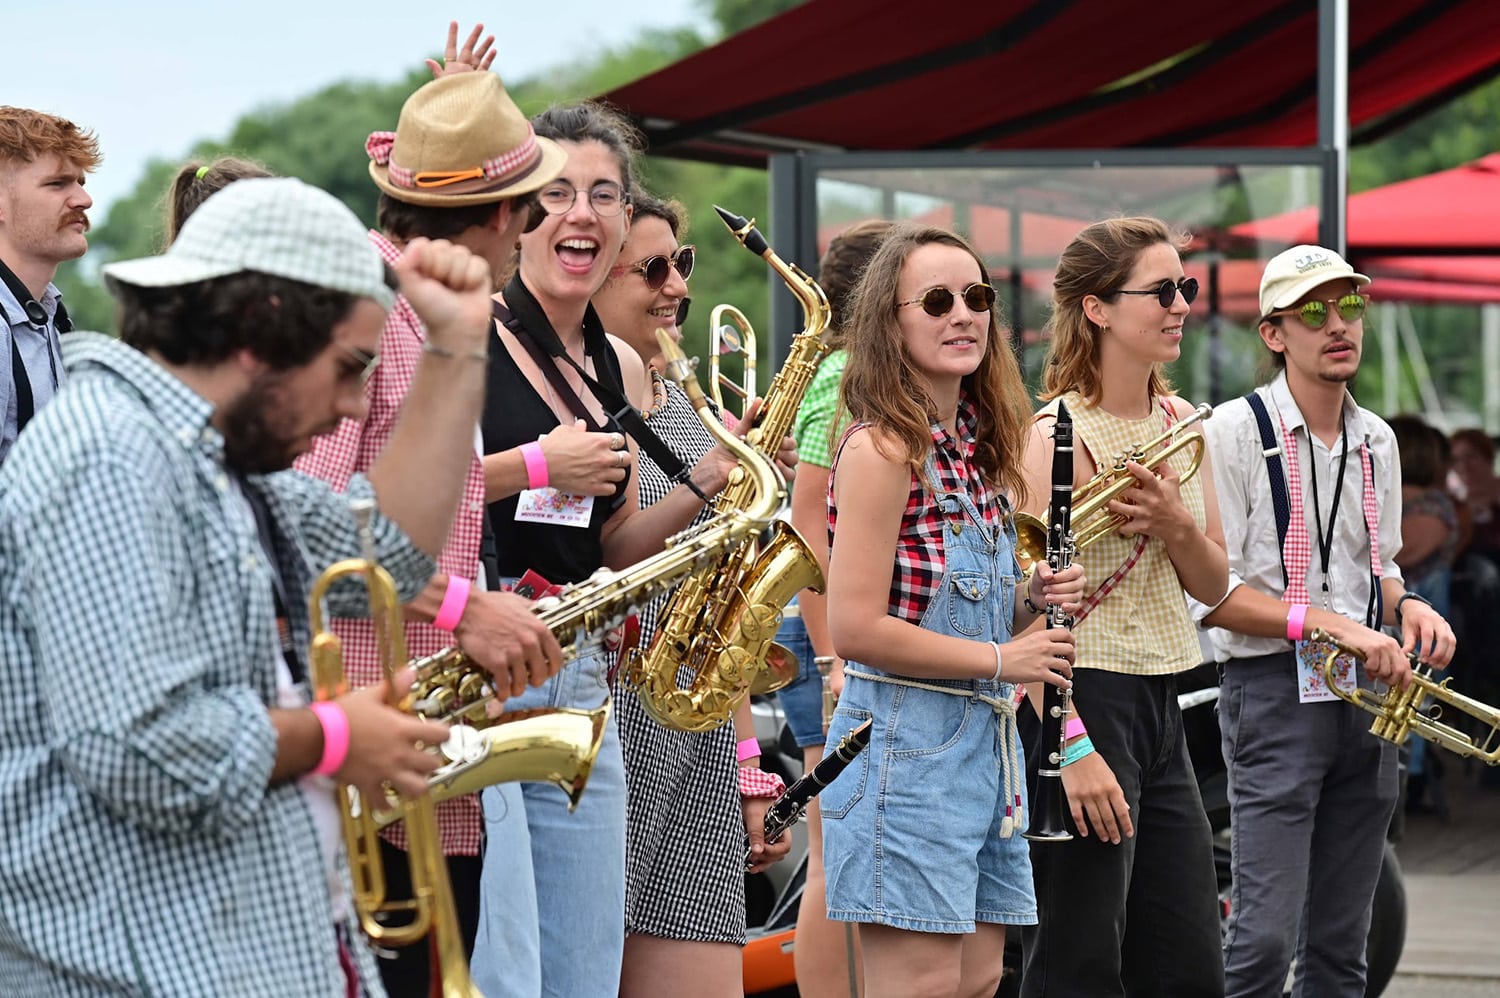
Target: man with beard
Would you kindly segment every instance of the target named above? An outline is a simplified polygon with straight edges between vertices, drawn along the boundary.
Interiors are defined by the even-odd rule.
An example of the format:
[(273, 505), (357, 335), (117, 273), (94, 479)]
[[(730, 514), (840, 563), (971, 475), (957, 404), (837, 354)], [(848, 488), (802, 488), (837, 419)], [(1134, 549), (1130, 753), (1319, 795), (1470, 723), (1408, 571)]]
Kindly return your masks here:
[[(447, 729), (389, 707), (411, 682), (411, 674), (309, 707), (307, 590), (317, 570), (360, 551), (350, 499), (378, 499), (372, 534), (378, 556), (406, 599), (426, 585), (462, 489), (483, 394), (491, 278), (485, 262), (449, 243), (414, 239), (393, 267), (402, 293), (429, 331), (398, 430), (368, 476), (355, 476), (345, 497), (288, 466), (316, 435), (365, 412), (361, 385), (375, 365), (380, 330), (395, 299), (391, 274), (353, 214), (332, 196), (293, 179), (252, 179), (233, 184), (203, 204), (163, 256), (106, 265), (103, 275), (121, 304), (121, 340), (74, 332), (61, 351), (72, 378), (18, 442), (0, 477), (0, 832), (0, 994), (316, 995), (384, 993), (367, 947), (352, 943), (356, 929), (340, 847), (335, 781), (381, 799), (384, 786), (421, 794)], [(363, 585), (333, 590), (329, 609), (348, 614), (368, 605)]]
[[(448, 239), (487, 260), (496, 276), (506, 270), (528, 216), (527, 201), (560, 172), (566, 157), (558, 145), (536, 135), (495, 74), (482, 71), (492, 39), (479, 43), (482, 26), (475, 27), (460, 51), (457, 24), (450, 24), (441, 76), (418, 89), (404, 103), (395, 132), (375, 132), (366, 144), (371, 179), (380, 192), (377, 216), (381, 231), (370, 231), (367, 238), (385, 260), (395, 261), (409, 242), (422, 237)], [(408, 607), (407, 643), (412, 656), (426, 656), (456, 644), (493, 674), (500, 697), (516, 695), (543, 682), (564, 665), (561, 648), (521, 596), (501, 591), (481, 568), (485, 534), (486, 484), (475, 429), (462, 501), (428, 587)], [(297, 468), (339, 489), (378, 458), (397, 427), (418, 361), (431, 342), (419, 316), (399, 298), (381, 334), (382, 363), (363, 388), (369, 411), (362, 420), (347, 420), (297, 461)], [(438, 819), (465, 948), (471, 953), (478, 924), (482, 826), (478, 795), (467, 795), (439, 804)], [(381, 668), (370, 621), (335, 617), (330, 626), (344, 645), (352, 685), (377, 682)], [(408, 946), (384, 952), (379, 966), (388, 990), (394, 993), (427, 993), (430, 974), (428, 946)], [(396, 893), (408, 889), (405, 828), (397, 826), (385, 831), (379, 845)], [(601, 467), (616, 467), (605, 434), (565, 434), (572, 453), (586, 450)]]
[(57, 335), (72, 328), (53, 281), (59, 263), (82, 256), (87, 249), (88, 210), (93, 201), (84, 188), (85, 175), (97, 168), (101, 158), (96, 137), (67, 120), (33, 110), (0, 105), (0, 311), (5, 314), (0, 331), (0, 389), (0, 462), (4, 461), (19, 432), (41, 406), (51, 399), (64, 378)]
[[(1234, 832), (1232, 913), (1224, 941), (1227, 993), (1232, 996), (1280, 996), (1292, 956), (1296, 955), (1298, 995), (1363, 996), (1366, 939), (1388, 823), (1397, 797), (1396, 747), (1369, 734), (1369, 716), (1329, 691), (1319, 667), (1331, 647), (1309, 640), (1316, 628), (1361, 651), (1364, 668), (1349, 663), (1341, 687), (1406, 686), (1411, 680), (1406, 651), (1442, 668), (1456, 645), (1452, 629), (1421, 597), (1406, 591), (1395, 558), (1401, 546), (1401, 475), (1393, 431), (1380, 417), (1356, 404), (1347, 387), (1360, 366), (1367, 279), (1329, 249), (1303, 244), (1271, 259), (1261, 280), (1259, 333), (1280, 372), (1270, 384), (1219, 408), (1205, 427), (1229, 559), (1228, 593), (1216, 607), (1195, 605), (1195, 615), (1210, 627), (1223, 681), (1219, 712)], [(1400, 643), (1378, 629), (1393, 625), (1401, 630)]]

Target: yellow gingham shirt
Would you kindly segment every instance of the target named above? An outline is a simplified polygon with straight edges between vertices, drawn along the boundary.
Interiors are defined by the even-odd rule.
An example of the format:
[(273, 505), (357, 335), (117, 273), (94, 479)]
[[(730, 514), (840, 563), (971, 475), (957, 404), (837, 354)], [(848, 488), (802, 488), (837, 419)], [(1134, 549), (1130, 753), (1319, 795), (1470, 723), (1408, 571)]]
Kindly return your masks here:
[[(1114, 589), (1075, 629), (1076, 667), (1139, 675), (1164, 675), (1184, 671), (1198, 665), (1203, 657), (1180, 583), (1162, 540), (1150, 537), (1139, 560)], [(1075, 441), (1095, 463), (1095, 472), (1112, 467), (1117, 456), (1157, 437), (1168, 425), (1159, 400), (1153, 400), (1152, 414), (1142, 420), (1125, 420), (1092, 405), (1075, 392), (1062, 396), (1073, 418)], [(1109, 578), (1128, 559), (1136, 540), (1111, 531), (1076, 555), (1086, 568), (1090, 589)], [(1181, 486), (1182, 497), (1200, 530), (1206, 525), (1202, 486), (1196, 477)], [(1173, 456), (1169, 463), (1182, 475), (1190, 463), (1190, 450)], [(1039, 410), (1038, 415), (1056, 415), (1056, 400)], [(1074, 520), (1072, 529), (1077, 533), (1084, 524)]]

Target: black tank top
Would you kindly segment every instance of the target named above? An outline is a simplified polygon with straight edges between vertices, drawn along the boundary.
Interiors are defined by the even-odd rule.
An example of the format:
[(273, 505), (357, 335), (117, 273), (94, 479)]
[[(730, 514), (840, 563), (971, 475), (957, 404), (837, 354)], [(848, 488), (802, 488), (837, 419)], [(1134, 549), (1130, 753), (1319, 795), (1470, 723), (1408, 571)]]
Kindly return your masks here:
[[(519, 496), (511, 496), (489, 504), (488, 515), (496, 546), (499, 572), (502, 577), (518, 577), (530, 568), (552, 583), (563, 584), (584, 580), (602, 565), (601, 531), (605, 520), (624, 503), (628, 476), (610, 496), (596, 496), (588, 528), (516, 521)], [(517, 447), (557, 428), (561, 423), (545, 399), (532, 386), (503, 343), (490, 350), (485, 406), (481, 422), (483, 450), (488, 455)], [(594, 361), (598, 380), (624, 393), (622, 374), (618, 358), (590, 306), (584, 326), (586, 352)]]

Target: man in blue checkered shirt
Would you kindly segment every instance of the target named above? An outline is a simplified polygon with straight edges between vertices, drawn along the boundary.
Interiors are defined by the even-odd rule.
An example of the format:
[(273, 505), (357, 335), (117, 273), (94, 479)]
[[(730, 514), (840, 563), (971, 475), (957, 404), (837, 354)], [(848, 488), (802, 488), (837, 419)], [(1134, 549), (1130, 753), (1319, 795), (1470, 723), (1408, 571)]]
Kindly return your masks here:
[[(0, 995), (346, 995), (382, 993), (369, 952), (355, 943), (333, 791), (335, 779), (378, 795), (383, 782), (418, 793), (439, 761), (416, 743), (440, 744), (447, 729), (387, 707), (385, 686), (358, 691), (314, 712), (306, 707), (307, 593), (312, 576), (333, 561), (360, 553), (349, 499), (378, 499), (373, 533), (379, 558), (409, 599), (428, 581), (461, 491), (483, 393), (490, 285), (488, 266), (456, 245), (413, 241), (395, 269), (400, 289), (426, 323), (429, 339), (398, 428), (381, 460), (342, 497), (315, 479), (285, 470), (316, 434), (364, 413), (362, 381), (375, 363), (381, 326), (395, 297), (388, 271), (353, 214), (330, 195), (289, 178), (231, 184), (197, 210), (165, 255), (103, 268), (122, 307), (122, 340), (75, 332), (63, 348), (71, 380), (20, 436), (0, 476)], [(354, 582), (330, 597), (330, 611), (351, 616), (367, 603), (363, 586)]]

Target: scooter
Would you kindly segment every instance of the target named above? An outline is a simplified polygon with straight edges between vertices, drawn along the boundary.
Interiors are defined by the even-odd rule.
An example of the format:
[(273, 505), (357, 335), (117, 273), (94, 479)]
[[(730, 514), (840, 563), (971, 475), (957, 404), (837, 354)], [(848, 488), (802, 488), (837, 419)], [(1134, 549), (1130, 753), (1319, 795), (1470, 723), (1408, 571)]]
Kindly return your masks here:
[[(793, 958), (797, 912), (807, 868), (805, 818), (788, 831), (794, 842), (789, 857), (761, 874), (747, 875), (747, 943), (743, 959), (746, 998), (796, 998)], [(1230, 855), (1230, 814), (1227, 796), (1227, 775), (1220, 748), (1220, 738), (1215, 708), (1219, 694), (1216, 667), (1210, 662), (1179, 676), (1179, 701), (1190, 755), (1213, 832), (1221, 918), (1227, 922), (1232, 894)], [(1400, 838), (1402, 807), (1398, 805), (1388, 836), (1383, 865), (1374, 900), (1371, 925), (1367, 941), (1367, 998), (1381, 996), (1392, 978), (1404, 947), (1407, 915), (1406, 891), (1393, 843)], [(762, 766), (780, 773), (788, 783), (802, 774), (801, 756), (773, 697), (756, 697), (751, 704), (756, 733), (762, 749)], [(1019, 995), (1020, 956), (1019, 933), (1008, 933), (1004, 973), (996, 998)], [(1036, 736), (1023, 728), (1023, 740)]]

